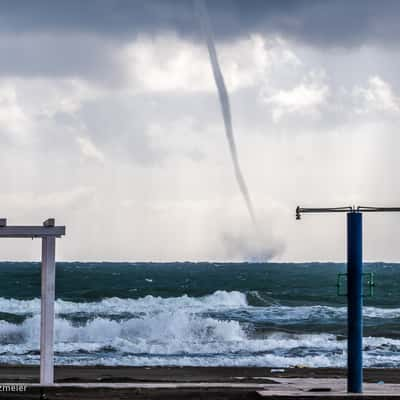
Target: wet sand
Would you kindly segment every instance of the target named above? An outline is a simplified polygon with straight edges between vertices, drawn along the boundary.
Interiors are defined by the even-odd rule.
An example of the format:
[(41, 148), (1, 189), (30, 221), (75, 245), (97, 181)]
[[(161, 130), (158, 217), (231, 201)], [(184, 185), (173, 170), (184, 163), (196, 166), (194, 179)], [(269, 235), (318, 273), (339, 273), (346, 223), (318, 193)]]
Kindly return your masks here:
[[(269, 368), (235, 367), (146, 367), (75, 367), (65, 366), (55, 368), (55, 382), (62, 386), (43, 389), (48, 399), (126, 399), (130, 398), (143, 399), (248, 399), (266, 398), (259, 394), (266, 388), (287, 391), (288, 382), (310, 382), (316, 390), (308, 390), (308, 394), (303, 393), (302, 397), (294, 396), (287, 392), (286, 398), (306, 398), (310, 396), (324, 399), (325, 395), (317, 393), (318, 387), (323, 390), (327, 390), (328, 386), (335, 387), (335, 382), (339, 383), (341, 388), (345, 384), (346, 370), (337, 368), (291, 368), (282, 370)], [(0, 366), (0, 382), (5, 383), (34, 384), (39, 382), (39, 368), (26, 366)], [(364, 382), (379, 384), (378, 388), (388, 387), (392, 384), (400, 384), (400, 369), (364, 369)], [(0, 392), (0, 398), (39, 399), (41, 388), (28, 386), (27, 391), (23, 393)], [(93, 383), (102, 384), (101, 388), (93, 388)], [(394, 398), (390, 395), (378, 398)], [(390, 388), (392, 395), (397, 389)], [(271, 394), (268, 398), (277, 398)], [(335, 398), (344, 398), (342, 394)], [(322, 382), (319, 386), (314, 382)], [(115, 383), (124, 384), (119, 386)]]

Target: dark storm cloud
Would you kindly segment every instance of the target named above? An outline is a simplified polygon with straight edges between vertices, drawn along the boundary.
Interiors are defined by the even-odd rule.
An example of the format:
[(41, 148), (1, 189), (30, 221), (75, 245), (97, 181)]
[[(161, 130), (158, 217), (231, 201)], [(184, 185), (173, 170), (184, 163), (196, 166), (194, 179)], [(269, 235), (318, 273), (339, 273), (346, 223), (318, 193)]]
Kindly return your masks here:
[[(215, 32), (219, 38), (226, 39), (254, 32), (277, 33), (317, 45), (350, 46), (370, 41), (378, 41), (385, 44), (396, 41), (400, 31), (398, 20), (400, 13), (400, 2), (395, 0), (376, 1), (372, 0), (331, 0), (327, 1), (315, 0), (220, 0), (208, 2)], [(128, 38), (140, 32), (153, 33), (164, 30), (173, 30), (190, 37), (198, 37), (200, 32), (193, 10), (192, 0), (93, 0), (89, 1), (73, 0), (64, 1), (44, 0), (29, 1), (25, 0), (2, 0), (0, 4), (0, 31), (9, 33), (56, 32), (84, 32), (105, 35), (118, 39)]]
[[(117, 50), (140, 34), (153, 35), (168, 32), (175, 32), (186, 39), (203, 42), (200, 26), (195, 14), (192, 0), (92, 0), (88, 1), (74, 0), (63, 1), (45, 0), (0, 0), (0, 76), (41, 77), (78, 77), (99, 82), (105, 85), (123, 84), (125, 71), (118, 57)], [(370, 43), (386, 46), (397, 45), (397, 38), (400, 34), (398, 19), (400, 12), (400, 1), (344, 0), (319, 1), (315, 0), (208, 0), (212, 26), (217, 40), (227, 41), (254, 33), (277, 35), (320, 47), (350, 47)]]
[(59, 77), (65, 76), (90, 78), (94, 77), (105, 80), (116, 80), (112, 73), (116, 66), (112, 56), (113, 46), (106, 41), (102, 41), (95, 37), (89, 37), (83, 38), (78, 35), (60, 36), (48, 34), (36, 37), (31, 35), (21, 35), (13, 36), (0, 34), (0, 71), (1, 75), (40, 77), (44, 76)]
[(0, 31), (7, 32), (29, 33), (34, 32), (46, 33), (51, 32), (75, 32), (103, 34), (118, 37), (122, 37), (145, 31), (156, 31), (164, 29), (177, 29), (181, 27), (186, 30), (194, 20), (192, 5), (190, 1), (158, 0), (153, 1), (143, 0), (92, 0), (88, 1), (74, 0), (63, 1), (43, 0), (37, 0), (33, 2), (26, 0), (6, 1), (2, 0), (0, 4), (1, 25)]

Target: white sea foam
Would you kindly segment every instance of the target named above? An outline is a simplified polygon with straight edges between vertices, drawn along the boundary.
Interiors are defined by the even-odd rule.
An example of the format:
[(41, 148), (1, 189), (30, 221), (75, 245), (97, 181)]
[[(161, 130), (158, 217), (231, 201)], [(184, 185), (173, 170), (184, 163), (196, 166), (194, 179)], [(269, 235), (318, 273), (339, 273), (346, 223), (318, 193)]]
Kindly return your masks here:
[[(343, 366), (346, 358), (346, 343), (330, 334), (320, 334), (298, 335), (283, 333), (268, 334), (264, 339), (250, 339), (244, 328), (236, 321), (222, 321), (207, 317), (200, 317), (180, 309), (163, 314), (148, 315), (119, 322), (102, 318), (96, 318), (81, 326), (74, 326), (72, 322), (58, 317), (55, 323), (55, 349), (58, 362), (78, 364), (165, 365), (251, 365), (278, 367), (287, 367), (299, 364), (310, 366)], [(0, 325), (0, 336), (3, 344), (0, 351), (0, 362), (37, 362), (39, 343), (39, 315), (27, 319), (20, 325), (7, 323), (3, 321)], [(392, 352), (400, 350), (400, 340), (373, 337), (364, 339), (366, 348), (365, 355), (366, 365), (398, 363), (398, 359)], [(390, 353), (387, 346), (391, 346)]]
[[(60, 300), (56, 301), (55, 340), (56, 361), (63, 364), (146, 365), (248, 365), (286, 367), (299, 364), (309, 366), (344, 366), (346, 361), (346, 342), (332, 334), (293, 334), (281, 332), (268, 332), (253, 334), (254, 325), (245, 323), (247, 315), (258, 322), (274, 322), (283, 326), (287, 323), (321, 321), (335, 321), (346, 318), (346, 309), (322, 306), (287, 307), (275, 305), (264, 307), (253, 307), (248, 305), (245, 294), (238, 292), (218, 291), (211, 295), (197, 298), (186, 296), (167, 298), (148, 296), (137, 299), (108, 298), (100, 301), (79, 303)], [(0, 299), (0, 308), (3, 312), (27, 316), (22, 323), (16, 324), (0, 320), (0, 362), (37, 363), (39, 346), (40, 300), (36, 299), (30, 300)], [(400, 366), (400, 340), (380, 337), (368, 337), (364, 339), (365, 348), (364, 357), (366, 366)], [(366, 306), (365, 315), (370, 318), (394, 318), (400, 314), (400, 309), (381, 309)], [(241, 324), (234, 318), (244, 314)]]
[[(190, 309), (199, 311), (233, 309), (245, 309), (262, 321), (269, 320), (278, 322), (316, 319), (320, 320), (329, 319), (346, 319), (347, 307), (333, 307), (317, 305), (311, 306), (290, 306), (273, 305), (262, 307), (253, 307), (248, 305), (246, 294), (235, 291), (217, 291), (213, 294), (201, 297), (190, 297), (186, 295), (178, 297), (163, 298), (150, 295), (136, 299), (114, 297), (92, 302), (74, 302), (57, 299), (55, 305), (55, 313), (65, 315), (78, 313), (82, 314), (95, 315), (99, 314), (103, 316), (109, 315), (147, 313), (153, 310), (164, 310), (180, 308)], [(0, 310), (5, 313), (20, 315), (34, 315), (40, 313), (40, 299), (23, 300), (0, 298)], [(392, 319), (400, 317), (400, 308), (388, 308), (364, 307), (364, 318), (377, 318)]]
[[(190, 297), (186, 295), (168, 298), (156, 297), (150, 295), (137, 299), (126, 299), (114, 297), (95, 302), (71, 302), (58, 299), (55, 304), (55, 312), (58, 314), (82, 313), (93, 314), (101, 313), (103, 315), (112, 314), (144, 312), (155, 309), (162, 309), (189, 308), (202, 310), (245, 307), (248, 305), (245, 294), (235, 291), (230, 292), (224, 291), (217, 291), (211, 295), (200, 297)], [(17, 315), (40, 314), (40, 299), (24, 300), (10, 299), (0, 298), (0, 311)]]

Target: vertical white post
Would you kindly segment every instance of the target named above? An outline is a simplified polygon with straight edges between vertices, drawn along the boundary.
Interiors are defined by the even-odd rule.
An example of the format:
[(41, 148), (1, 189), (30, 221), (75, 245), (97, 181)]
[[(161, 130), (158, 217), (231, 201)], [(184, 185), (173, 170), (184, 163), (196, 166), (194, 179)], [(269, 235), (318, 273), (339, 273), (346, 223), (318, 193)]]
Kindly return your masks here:
[(54, 384), (54, 363), (53, 356), (54, 334), (54, 312), (55, 290), (55, 237), (42, 237), (42, 254), (41, 277), (41, 319), (40, 342), (40, 383), (43, 385)]

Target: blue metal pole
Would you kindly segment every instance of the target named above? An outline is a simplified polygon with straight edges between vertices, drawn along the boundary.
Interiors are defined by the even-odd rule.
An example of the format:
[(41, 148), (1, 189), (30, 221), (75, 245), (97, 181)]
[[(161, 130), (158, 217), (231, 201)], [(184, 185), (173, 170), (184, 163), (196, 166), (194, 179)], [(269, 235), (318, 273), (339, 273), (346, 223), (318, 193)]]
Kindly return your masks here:
[(348, 375), (347, 386), (348, 392), (355, 393), (362, 393), (363, 374), (362, 363), (362, 345), (363, 327), (362, 316), (363, 296), (362, 257), (362, 214), (359, 212), (349, 212), (347, 216), (347, 269), (348, 277), (347, 282), (348, 304)]

